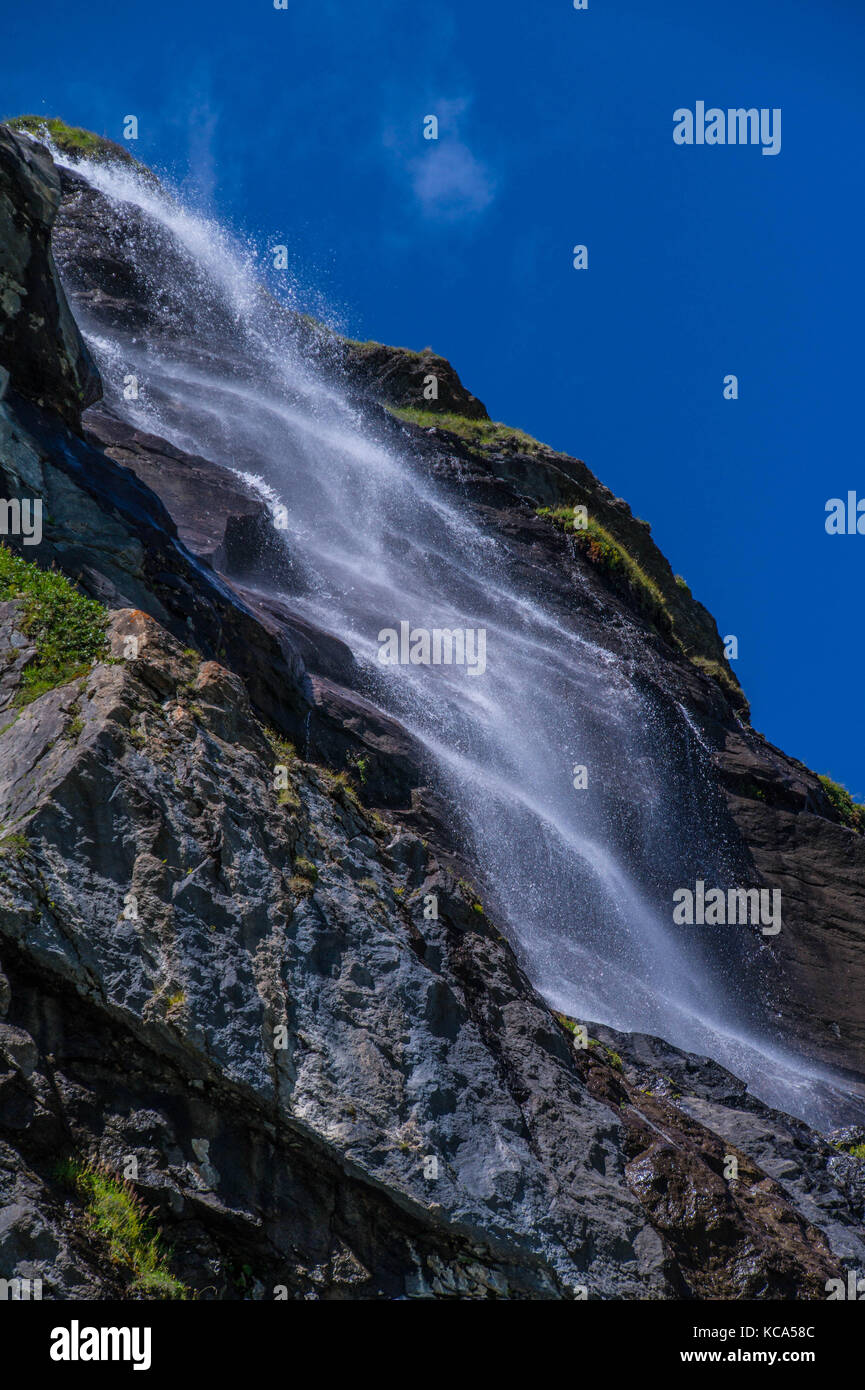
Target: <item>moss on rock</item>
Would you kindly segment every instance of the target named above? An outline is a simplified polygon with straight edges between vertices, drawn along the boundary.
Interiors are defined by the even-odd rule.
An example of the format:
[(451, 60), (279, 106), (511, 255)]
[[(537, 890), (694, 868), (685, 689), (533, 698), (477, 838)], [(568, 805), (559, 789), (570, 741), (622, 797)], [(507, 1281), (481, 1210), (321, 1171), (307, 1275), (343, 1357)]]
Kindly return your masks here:
[(48, 138), (53, 145), (64, 154), (74, 157), (91, 159), (103, 162), (121, 161), (140, 170), (144, 169), (123, 146), (109, 139), (82, 128), (71, 126), (59, 118), (33, 115), (24, 115), (8, 119), (4, 123), (14, 130), (23, 131), (36, 137)]
[(861, 834), (865, 833), (865, 806), (854, 801), (849, 791), (842, 785), (825, 775), (818, 775), (818, 779), (822, 786), (830, 803), (843, 824)]
[(579, 551), (611, 581), (613, 587), (624, 594), (636, 610), (646, 617), (667, 637), (677, 642), (673, 618), (659, 587), (607, 529), (589, 517), (582, 528), (574, 527), (574, 509), (570, 507), (549, 508), (541, 507), (536, 509), (536, 514), (548, 520), (571, 535)]
[(35, 656), (25, 668), (22, 686), (16, 699), (18, 705), (27, 704), (45, 692), (85, 674), (93, 662), (106, 655), (107, 612), (99, 603), (81, 594), (65, 575), (55, 570), (43, 570), (0, 544), (0, 600), (18, 599), (22, 605), (22, 629), (35, 645)]

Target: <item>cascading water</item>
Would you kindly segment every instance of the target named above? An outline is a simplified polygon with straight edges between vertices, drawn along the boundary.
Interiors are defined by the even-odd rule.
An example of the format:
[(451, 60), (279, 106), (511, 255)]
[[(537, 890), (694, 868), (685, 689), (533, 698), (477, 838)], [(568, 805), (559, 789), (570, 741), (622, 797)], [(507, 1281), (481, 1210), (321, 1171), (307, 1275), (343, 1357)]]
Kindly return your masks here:
[[(424, 460), (377, 437), (362, 413), (300, 355), (286, 316), (260, 288), (254, 264), (224, 233), (124, 167), (70, 161), (55, 150), (56, 161), (80, 174), (119, 208), (131, 203), (151, 230), (148, 247), (129, 242), (123, 253), (150, 276), (154, 330), (109, 327), (80, 304), (77, 315), (102, 370), (107, 396), (137, 426), (244, 474), (251, 488), (288, 510), (286, 541), (304, 584), (283, 598), (291, 609), (349, 645), (367, 682), (366, 694), (405, 725), (427, 748), (443, 795), (531, 978), (554, 1007), (576, 1017), (662, 1036), (680, 1047), (716, 1058), (766, 1100), (818, 1124), (831, 1122), (838, 1110), (832, 1078), (783, 1045), (755, 987), (772, 947), (748, 928), (687, 928), (672, 924), (672, 890), (696, 882), (734, 886), (732, 853), (716, 829), (704, 749), (689, 717), (635, 676), (656, 661), (637, 626), (624, 635), (625, 655), (604, 649), (514, 573), (506, 543), (477, 524), (470, 508), (432, 478)], [(475, 676), (458, 664), (381, 666), (378, 634), (403, 622), (422, 628), (486, 630), (486, 671)], [(123, 400), (123, 381), (133, 374), (141, 386), (138, 400)], [(589, 768), (588, 790), (573, 787), (575, 764)]]

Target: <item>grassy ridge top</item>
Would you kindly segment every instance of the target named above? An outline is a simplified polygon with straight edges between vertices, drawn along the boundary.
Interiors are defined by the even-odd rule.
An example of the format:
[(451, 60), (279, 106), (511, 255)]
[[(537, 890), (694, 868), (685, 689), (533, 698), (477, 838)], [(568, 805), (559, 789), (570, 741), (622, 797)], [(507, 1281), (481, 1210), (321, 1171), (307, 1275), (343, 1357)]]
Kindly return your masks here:
[(3, 120), (5, 124), (13, 130), (22, 131), (37, 137), (47, 135), (57, 148), (67, 155), (109, 162), (123, 162), (139, 170), (145, 167), (135, 160), (123, 146), (109, 139), (82, 128), (71, 126), (59, 118), (33, 115), (23, 115)]

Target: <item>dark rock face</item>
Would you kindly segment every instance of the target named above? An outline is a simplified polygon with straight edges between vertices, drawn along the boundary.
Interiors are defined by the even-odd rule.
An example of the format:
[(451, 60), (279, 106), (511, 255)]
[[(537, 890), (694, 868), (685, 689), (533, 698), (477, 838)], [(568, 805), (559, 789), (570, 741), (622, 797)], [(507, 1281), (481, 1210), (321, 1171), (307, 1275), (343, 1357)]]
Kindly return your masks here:
[[(387, 405), (430, 410), (434, 412), (453, 413), (472, 420), (489, 420), (485, 406), (465, 388), (451, 364), (428, 348), (418, 353), (405, 349), (391, 348), (379, 343), (357, 344), (346, 342), (340, 346), (341, 359), (349, 382), (367, 397)], [(433, 399), (429, 394), (430, 388), (438, 391)], [(435, 378), (435, 388), (431, 384), (430, 377)]]
[[(652, 1040), (588, 1028), (607, 1048), (576, 1049), (458, 875), (471, 873), (429, 788), (422, 750), (361, 691), (351, 651), (292, 612), (290, 596), (304, 585), (257, 500), (230, 473), (133, 428), (107, 408), (89, 412), (82, 438), (76, 406), (96, 395), (47, 250), (58, 176), (35, 147), (0, 132), (0, 176), (19, 201), (0, 232), (34, 280), (31, 303), (56, 304), (54, 352), (39, 358), (21, 295), (0, 295), (0, 344), (29, 365), (0, 406), (0, 467), (7, 496), (43, 497), (47, 520), (38, 562), (57, 565), (110, 607), (111, 661), (19, 708), (22, 673), (34, 653), (15, 603), (0, 604), (0, 1278), (43, 1278), (46, 1298), (133, 1297), (131, 1271), (111, 1261), (80, 1200), (58, 1182), (57, 1159), (98, 1159), (118, 1173), (134, 1168), (136, 1191), (159, 1213), (177, 1277), (203, 1298), (470, 1298), (824, 1298), (826, 1280), (863, 1262), (861, 1162), (796, 1121), (766, 1109), (723, 1069)], [(701, 801), (756, 873), (785, 884), (785, 1015), (799, 1028), (819, 1019), (817, 1046), (826, 1059), (864, 1072), (862, 838), (841, 827), (816, 778), (747, 728), (740, 703), (645, 622), (648, 681), (691, 713), (717, 770)], [(577, 461), (500, 440), (484, 445), (405, 426), (439, 477), (508, 541), (513, 565), (613, 651), (623, 626), (642, 619), (534, 508), (582, 499), (617, 528), (670, 599), (680, 637), (714, 658), (721, 645), (712, 619), (676, 584), (642, 524)], [(102, 224), (106, 200), (66, 173), (55, 242), (64, 275), (86, 313), (148, 332), (187, 332), (169, 295), (152, 300), (162, 247), (134, 273), (123, 256), (123, 217)], [(298, 337), (353, 382), (384, 431), (403, 429), (371, 402), (416, 405), (427, 372), (440, 376), (439, 407), (482, 421), (487, 414), (441, 358), (335, 340), (298, 322)], [(285, 599), (266, 594), (259, 581), (280, 574)]]
[[(590, 1023), (589, 1032), (602, 1043), (599, 1049), (582, 1054), (584, 1068), (606, 1071), (606, 1085), (619, 1085), (628, 1093), (634, 1112), (631, 1142), (640, 1144), (639, 1168), (631, 1173), (649, 1208), (661, 1217), (661, 1203), (670, 1204), (670, 1192), (665, 1186), (664, 1170), (669, 1156), (663, 1139), (685, 1145), (712, 1169), (713, 1176), (699, 1183), (694, 1215), (701, 1200), (713, 1207), (701, 1239), (681, 1251), (693, 1288), (710, 1289), (720, 1272), (705, 1262), (721, 1251), (708, 1229), (731, 1204), (769, 1201), (768, 1221), (779, 1231), (795, 1231), (807, 1223), (821, 1273), (826, 1253), (850, 1268), (861, 1269), (865, 1263), (865, 1228), (862, 1223), (865, 1188), (865, 1159), (838, 1152), (838, 1144), (850, 1147), (861, 1141), (862, 1128), (842, 1129), (827, 1139), (797, 1120), (769, 1108), (749, 1094), (744, 1084), (713, 1061), (680, 1052), (659, 1039), (624, 1034)], [(731, 1156), (738, 1158), (738, 1177), (719, 1188), (716, 1178)], [(747, 1297), (763, 1296), (752, 1282), (758, 1265), (751, 1264), (740, 1271)], [(770, 1280), (789, 1277), (782, 1265), (764, 1273)], [(610, 1078), (609, 1054), (619, 1058), (623, 1067)], [(673, 1219), (670, 1234), (679, 1241), (680, 1224)], [(754, 1164), (767, 1176), (754, 1182)], [(689, 1121), (695, 1121), (700, 1129), (692, 1131)], [(707, 1143), (707, 1130), (715, 1141)]]
[(294, 582), (289, 551), (280, 544), (264, 503), (252, 497), (229, 470), (178, 450), (168, 442), (135, 429), (103, 408), (88, 413), (85, 438), (132, 472), (159, 496), (176, 526), (179, 538), (195, 555), (236, 578), (266, 577), (270, 581)]
[(50, 240), (51, 228), (61, 201), (60, 179), (49, 156), (40, 146), (0, 125), (0, 366), (10, 374), (13, 388), (39, 404), (47, 404), (71, 424), (77, 423), (82, 409), (97, 400), (101, 391), (98, 374), (71, 314), (62, 286), (54, 271)]
[(759, 876), (782, 891), (784, 928), (775, 941), (779, 968), (784, 988), (778, 1004), (794, 1033), (807, 1041), (809, 1049), (828, 1064), (850, 1071), (852, 1084), (857, 1087), (865, 1070), (865, 999), (861, 985), (865, 968), (865, 837), (837, 822), (837, 815), (816, 775), (750, 730), (722, 724), (712, 727), (713, 757), (737, 831)]

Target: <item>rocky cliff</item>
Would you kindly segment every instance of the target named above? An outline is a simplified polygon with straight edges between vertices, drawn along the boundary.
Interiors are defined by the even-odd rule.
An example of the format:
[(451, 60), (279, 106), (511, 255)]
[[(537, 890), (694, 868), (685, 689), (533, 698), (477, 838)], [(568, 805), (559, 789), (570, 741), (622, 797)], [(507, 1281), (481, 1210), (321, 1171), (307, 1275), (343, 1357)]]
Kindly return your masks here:
[[(20, 571), (9, 580), (0, 613), (0, 1202), (0, 1278), (43, 1278), (46, 1297), (359, 1298), (822, 1298), (826, 1280), (864, 1262), (862, 1130), (823, 1135), (762, 1105), (727, 1071), (652, 1039), (621, 1036), (551, 1014), (470, 884), (483, 879), (432, 787), (421, 749), (405, 729), (370, 704), (349, 649), (267, 594), (261, 578), (292, 562), (274, 542), (265, 507), (229, 471), (130, 425), (115, 399), (96, 406), (100, 381), (70, 310), (61, 276), (80, 316), (158, 335), (182, 332), (176, 303), (150, 293), (167, 248), (26, 136), (0, 127), (0, 364), (10, 376), (0, 407), (0, 463), (5, 497), (44, 500), (44, 540), (19, 555), (45, 570), (53, 566), (106, 611), (99, 655), (39, 686), (28, 677), (50, 632)], [(514, 570), (541, 578), (552, 604), (613, 651), (624, 623), (641, 623), (659, 691), (688, 709), (710, 751), (715, 776), (700, 798), (754, 876), (785, 888), (778, 1008), (804, 1048), (846, 1073), (854, 1100), (865, 1075), (865, 847), (814, 775), (755, 734), (711, 617), (676, 580), (647, 530), (583, 465), (493, 423), (443, 358), (346, 342), (298, 317), (292, 331), (384, 434), (408, 439), (436, 477), (508, 544)], [(141, 1212), (161, 1231), (158, 1256), (113, 1233), (105, 1210)], [(586, 503), (615, 549), (587, 548), (558, 522), (558, 509)], [(444, 383), (431, 420), (419, 393), (430, 370)], [(131, 233), (152, 258), (123, 255)]]

